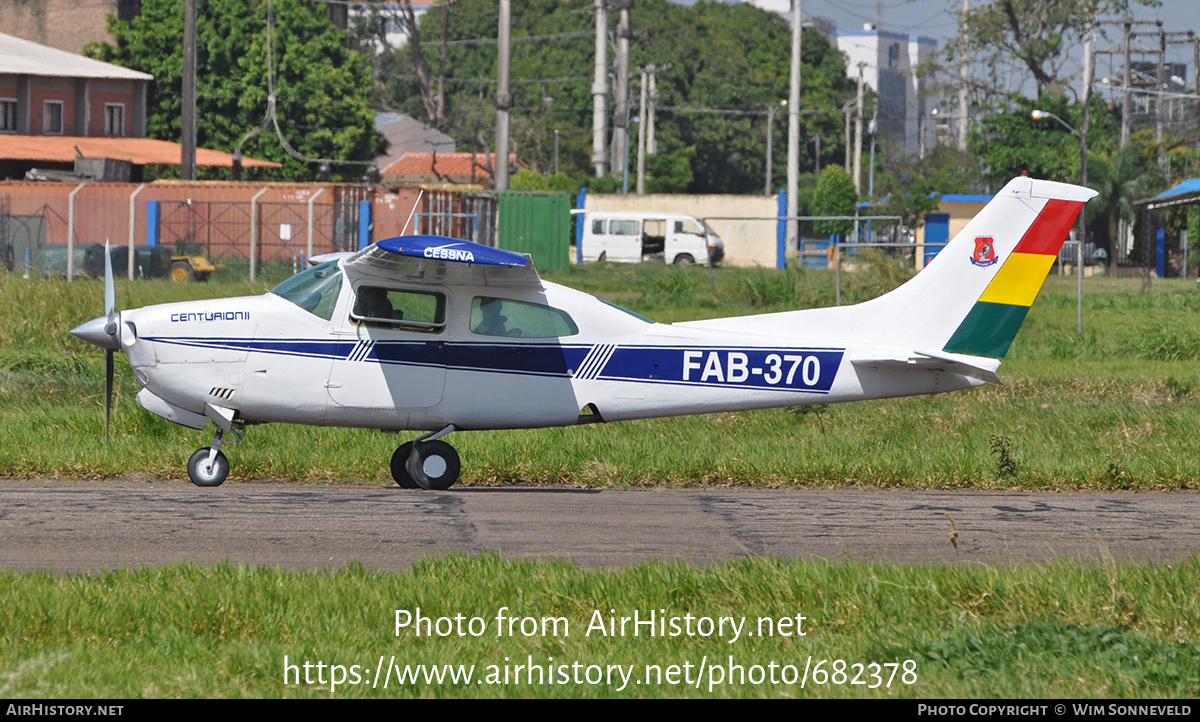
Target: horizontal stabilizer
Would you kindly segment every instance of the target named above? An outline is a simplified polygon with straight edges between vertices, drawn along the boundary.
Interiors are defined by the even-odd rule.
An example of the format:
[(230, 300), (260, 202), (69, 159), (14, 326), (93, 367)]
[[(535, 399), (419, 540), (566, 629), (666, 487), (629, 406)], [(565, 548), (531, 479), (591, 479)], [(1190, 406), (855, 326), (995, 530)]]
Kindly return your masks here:
[(1003, 385), (995, 372), (999, 365), (995, 360), (978, 357), (961, 356), (932, 352), (915, 351), (910, 354), (887, 357), (859, 358), (850, 361), (855, 367), (884, 370), (939, 370), (962, 375), (995, 385)]

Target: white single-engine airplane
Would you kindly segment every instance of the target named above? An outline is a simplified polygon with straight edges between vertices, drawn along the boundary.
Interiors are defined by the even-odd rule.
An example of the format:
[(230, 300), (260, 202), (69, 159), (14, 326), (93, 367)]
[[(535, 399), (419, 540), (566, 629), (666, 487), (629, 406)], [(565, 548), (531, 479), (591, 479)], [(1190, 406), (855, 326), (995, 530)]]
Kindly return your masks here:
[(915, 278), (880, 298), (849, 306), (660, 325), (579, 291), (541, 280), (527, 256), (435, 235), (393, 237), (305, 270), (261, 296), (185, 302), (115, 312), (111, 271), (106, 272), (106, 313), (70, 333), (108, 351), (106, 415), (111, 402), (113, 351), (124, 351), (142, 388), (136, 399), (147, 411), (195, 430), (215, 423), (215, 439), (190, 457), (188, 475), (197, 486), (220, 486), (230, 469), (220, 445), (239, 441), (247, 424), (278, 422), (428, 432), (400, 446), (390, 459), (393, 478), (403, 488), (447, 489), (461, 471), (458, 455), (441, 437), (458, 430), (529, 428), (939, 393), (997, 382), (996, 371), (1091, 190), (1023, 177), (1012, 180)]

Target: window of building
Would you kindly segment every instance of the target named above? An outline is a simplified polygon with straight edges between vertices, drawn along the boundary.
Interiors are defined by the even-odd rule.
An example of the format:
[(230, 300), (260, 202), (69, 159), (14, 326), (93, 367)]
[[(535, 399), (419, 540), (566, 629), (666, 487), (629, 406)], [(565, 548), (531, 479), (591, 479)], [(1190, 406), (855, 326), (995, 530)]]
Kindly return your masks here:
[(124, 136), (124, 104), (105, 104), (105, 136)]
[(47, 101), (44, 103), (43, 120), (43, 133), (48, 134), (63, 134), (63, 101)]
[(0, 98), (0, 132), (15, 132), (17, 129), (17, 100), (10, 98)]

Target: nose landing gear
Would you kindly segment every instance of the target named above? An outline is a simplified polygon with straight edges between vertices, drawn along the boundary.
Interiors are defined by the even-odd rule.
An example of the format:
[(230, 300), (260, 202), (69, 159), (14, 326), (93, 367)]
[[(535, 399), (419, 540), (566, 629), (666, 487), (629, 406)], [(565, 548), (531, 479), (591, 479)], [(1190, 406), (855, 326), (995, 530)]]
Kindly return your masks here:
[(231, 441), (223, 441), (224, 429), (218, 428), (215, 434), (211, 447), (199, 449), (192, 454), (187, 465), (188, 475), (191, 481), (199, 487), (213, 487), (220, 486), (228, 476), (229, 470), (229, 463), (227, 457), (219, 448), (223, 445), (230, 445), (240, 442), (244, 436), (243, 432), (244, 424), (240, 422), (230, 422), (230, 430), (236, 438)]

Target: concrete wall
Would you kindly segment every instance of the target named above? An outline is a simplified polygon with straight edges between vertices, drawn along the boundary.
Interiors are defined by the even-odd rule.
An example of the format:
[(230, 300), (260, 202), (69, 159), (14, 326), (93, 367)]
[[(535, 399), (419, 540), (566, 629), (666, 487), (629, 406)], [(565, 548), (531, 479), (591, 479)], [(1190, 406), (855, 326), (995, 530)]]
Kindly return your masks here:
[[(724, 263), (731, 266), (762, 267), (775, 267), (778, 202), (775, 196), (705, 195), (656, 194), (652, 195), (595, 194), (588, 193), (585, 205), (587, 210), (677, 213), (689, 215), (705, 220), (724, 242), (726, 255)], [(754, 218), (760, 220), (721, 220), (722, 217)]]
[(118, 0), (1, 0), (0, 5), (0, 33), (11, 35), (76, 54), (81, 54), (85, 45), (92, 42), (112, 42), (108, 34), (106, 15), (118, 15)]

